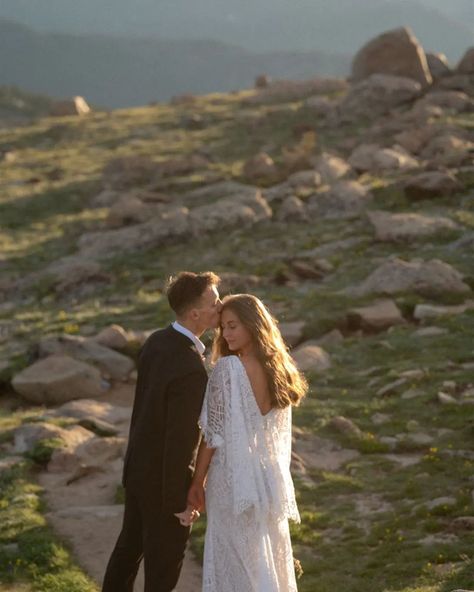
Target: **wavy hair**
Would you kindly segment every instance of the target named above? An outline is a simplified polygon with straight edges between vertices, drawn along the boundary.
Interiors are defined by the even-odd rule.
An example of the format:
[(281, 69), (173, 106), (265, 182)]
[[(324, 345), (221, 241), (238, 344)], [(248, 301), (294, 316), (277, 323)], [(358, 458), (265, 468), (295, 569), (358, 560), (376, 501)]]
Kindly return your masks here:
[[(296, 367), (289, 353), (278, 328), (278, 323), (259, 299), (249, 294), (229, 295), (223, 299), (222, 312), (229, 310), (235, 313), (238, 318), (250, 334), (255, 348), (256, 357), (263, 366), (267, 379), (273, 407), (284, 408), (290, 405), (297, 406), (308, 391), (308, 385), (306, 380)], [(222, 327), (218, 327), (213, 344), (212, 359), (214, 363), (220, 357), (236, 354), (229, 349), (223, 336)]]

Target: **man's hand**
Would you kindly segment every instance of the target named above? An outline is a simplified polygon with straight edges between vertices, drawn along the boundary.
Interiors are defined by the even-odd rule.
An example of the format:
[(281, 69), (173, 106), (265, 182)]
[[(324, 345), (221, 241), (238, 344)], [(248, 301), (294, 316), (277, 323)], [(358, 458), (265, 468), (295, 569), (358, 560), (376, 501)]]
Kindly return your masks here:
[(198, 511), (202, 511), (205, 510), (205, 492), (203, 484), (193, 481), (188, 492), (187, 504)]
[(193, 506), (188, 505), (188, 506), (184, 512), (177, 513), (173, 514), (179, 519), (181, 525), (186, 527), (190, 526), (199, 518), (200, 514), (197, 510), (192, 507)]

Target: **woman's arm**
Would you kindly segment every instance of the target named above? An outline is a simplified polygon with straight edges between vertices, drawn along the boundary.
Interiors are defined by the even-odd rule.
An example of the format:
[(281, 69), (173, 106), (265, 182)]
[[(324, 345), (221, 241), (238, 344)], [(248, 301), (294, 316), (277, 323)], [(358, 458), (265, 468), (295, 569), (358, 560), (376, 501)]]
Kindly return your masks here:
[(205, 498), (204, 485), (211, 460), (215, 451), (215, 448), (208, 448), (204, 438), (202, 438), (196, 461), (196, 466), (191, 485), (188, 494), (187, 502), (189, 507), (191, 506), (199, 511), (205, 509)]

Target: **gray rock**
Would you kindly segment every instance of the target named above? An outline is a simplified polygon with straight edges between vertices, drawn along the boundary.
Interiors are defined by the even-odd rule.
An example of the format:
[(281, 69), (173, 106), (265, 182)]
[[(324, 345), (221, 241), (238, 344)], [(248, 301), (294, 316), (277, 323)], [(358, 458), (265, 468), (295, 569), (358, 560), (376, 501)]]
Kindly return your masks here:
[(84, 337), (64, 335), (65, 336), (43, 338), (39, 344), (39, 353), (40, 357), (50, 356), (53, 354), (65, 355), (78, 360), (97, 366), (104, 377), (119, 380), (125, 380), (136, 366), (132, 359), (111, 349)]
[(104, 388), (99, 371), (89, 364), (61, 355), (53, 355), (39, 361), (22, 371), (13, 378), (12, 384), (15, 391), (31, 402), (42, 404), (57, 404), (74, 399), (98, 397), (104, 394)]
[(368, 277), (360, 286), (347, 288), (344, 293), (360, 296), (373, 293), (394, 294), (401, 292), (414, 292), (430, 297), (434, 294), (453, 293), (461, 294), (470, 292), (470, 287), (462, 281), (463, 277), (454, 267), (436, 258), (428, 261), (418, 260), (406, 261), (396, 258), (385, 261), (373, 272)]
[(410, 178), (406, 183), (404, 187), (404, 191), (407, 197), (414, 200), (421, 199), (431, 199), (440, 196), (448, 196), (459, 191), (462, 187), (461, 185), (452, 174), (448, 173), (434, 171), (432, 172), (425, 172)]
[(367, 212), (368, 219), (374, 227), (376, 239), (383, 242), (408, 242), (446, 232), (458, 230), (459, 226), (455, 222), (448, 218), (441, 216), (430, 216), (417, 213), (397, 213), (393, 214), (389, 212), (375, 210)]
[(365, 331), (382, 331), (389, 327), (407, 323), (393, 300), (385, 299), (373, 303), (367, 306), (355, 308), (348, 311), (346, 316), (349, 324), (352, 328), (359, 328)]
[(312, 344), (309, 345), (304, 343), (292, 351), (292, 356), (301, 371), (310, 371), (319, 372), (327, 370), (331, 365), (330, 355), (320, 347)]
[(363, 212), (372, 199), (372, 195), (369, 190), (356, 181), (339, 181), (333, 187), (326, 191), (314, 194), (309, 200), (308, 205), (308, 209), (309, 215), (331, 219), (338, 218), (351, 218), (356, 217)]
[(404, 27), (385, 32), (371, 40), (358, 51), (354, 58), (351, 71), (352, 79), (356, 81), (366, 78), (372, 74), (380, 73), (406, 77), (418, 81), (423, 87), (431, 84), (432, 78), (423, 48), (410, 29)]

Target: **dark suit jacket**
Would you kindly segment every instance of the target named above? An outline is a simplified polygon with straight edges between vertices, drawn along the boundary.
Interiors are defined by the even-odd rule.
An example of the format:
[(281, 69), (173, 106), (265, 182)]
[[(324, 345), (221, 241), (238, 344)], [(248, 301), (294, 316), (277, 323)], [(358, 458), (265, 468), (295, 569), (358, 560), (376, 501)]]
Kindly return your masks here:
[(207, 374), (201, 357), (192, 341), (171, 326), (155, 332), (147, 339), (140, 353), (138, 365), (138, 375), (128, 445), (124, 463), (123, 484), (141, 495), (153, 496), (164, 513), (169, 514), (185, 510), (187, 493), (192, 476), (192, 465), (199, 439), (198, 421), (207, 382)]

